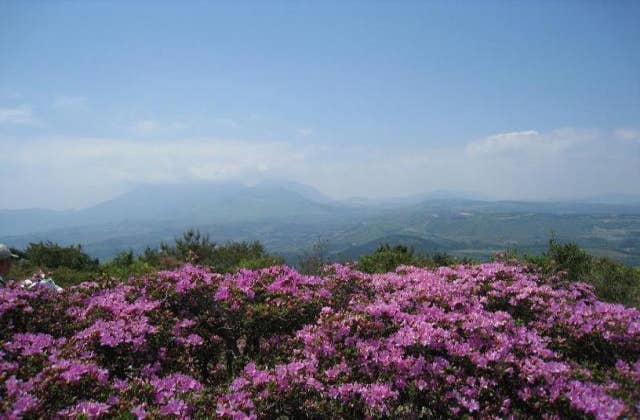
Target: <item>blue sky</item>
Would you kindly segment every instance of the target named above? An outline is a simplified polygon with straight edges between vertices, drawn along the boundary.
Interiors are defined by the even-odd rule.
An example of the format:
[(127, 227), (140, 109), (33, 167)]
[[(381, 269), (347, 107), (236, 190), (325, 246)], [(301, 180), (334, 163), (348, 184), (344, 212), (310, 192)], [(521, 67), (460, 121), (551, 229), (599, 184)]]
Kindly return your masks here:
[(640, 139), (640, 2), (631, 2), (369, 2), (84, 2), (68, 1), (4, 2), (0, 2), (0, 176), (0, 207), (81, 207), (100, 201), (141, 182), (240, 179), (250, 182), (267, 177), (292, 178), (315, 186), (333, 197), (403, 195), (438, 189), (469, 189), (502, 198), (569, 198), (604, 193), (640, 193)]

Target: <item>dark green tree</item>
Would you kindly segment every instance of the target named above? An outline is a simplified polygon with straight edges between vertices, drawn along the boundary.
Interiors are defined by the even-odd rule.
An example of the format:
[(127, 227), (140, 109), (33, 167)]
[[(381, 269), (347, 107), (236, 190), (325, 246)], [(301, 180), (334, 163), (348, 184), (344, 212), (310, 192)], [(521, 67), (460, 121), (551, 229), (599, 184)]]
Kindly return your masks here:
[(415, 261), (413, 249), (401, 244), (392, 247), (392, 246), (386, 243), (379, 245), (375, 252), (369, 255), (364, 255), (360, 257), (358, 267), (361, 270), (368, 273), (381, 273), (396, 270), (394, 269), (401, 265), (413, 265)]
[(174, 257), (180, 261), (187, 262), (192, 262), (205, 263), (212, 260), (216, 249), (216, 243), (211, 241), (208, 234), (201, 234), (199, 230), (189, 229), (183, 233), (181, 237), (176, 238), (173, 245), (169, 245), (165, 243), (161, 243), (160, 248), (161, 253)]
[(23, 255), (31, 264), (46, 269), (55, 269), (60, 267), (64, 267), (75, 270), (93, 270), (97, 268), (100, 260), (92, 258), (87, 254), (83, 252), (81, 245), (61, 246), (55, 243), (49, 242), (30, 243)]
[(587, 253), (577, 244), (573, 242), (565, 243), (559, 243), (553, 234), (548, 243), (548, 249), (544, 256), (546, 257), (549, 263), (548, 269), (553, 273), (557, 273), (561, 271), (566, 273), (568, 281), (585, 281), (591, 271), (592, 265), (592, 257)]

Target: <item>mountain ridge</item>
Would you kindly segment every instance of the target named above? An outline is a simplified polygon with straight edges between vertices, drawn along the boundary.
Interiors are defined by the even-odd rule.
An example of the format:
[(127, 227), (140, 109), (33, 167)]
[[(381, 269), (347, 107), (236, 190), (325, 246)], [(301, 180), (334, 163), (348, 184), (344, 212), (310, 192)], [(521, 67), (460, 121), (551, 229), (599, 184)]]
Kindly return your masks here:
[(186, 229), (196, 228), (208, 233), (218, 241), (241, 240), (260, 240), (269, 249), (295, 259), (315, 242), (325, 240), (330, 244), (330, 254), (337, 258), (373, 248), (382, 241), (395, 242), (401, 237), (425, 251), (436, 250), (486, 258), (492, 251), (513, 247), (534, 252), (543, 248), (553, 230), (562, 239), (579, 241), (584, 247), (640, 264), (640, 205), (569, 202), (532, 202), (511, 200), (485, 201), (447, 191), (408, 197), (401, 203), (378, 202), (353, 205), (329, 198), (311, 187), (300, 184), (271, 181), (249, 185), (237, 183), (199, 183), (140, 186), (105, 202), (80, 210), (48, 210), (44, 209), (0, 210), (0, 242), (23, 248), (31, 242), (50, 240), (63, 244), (82, 243), (89, 254), (106, 259), (122, 250), (131, 249), (137, 252), (165, 241), (169, 241)]

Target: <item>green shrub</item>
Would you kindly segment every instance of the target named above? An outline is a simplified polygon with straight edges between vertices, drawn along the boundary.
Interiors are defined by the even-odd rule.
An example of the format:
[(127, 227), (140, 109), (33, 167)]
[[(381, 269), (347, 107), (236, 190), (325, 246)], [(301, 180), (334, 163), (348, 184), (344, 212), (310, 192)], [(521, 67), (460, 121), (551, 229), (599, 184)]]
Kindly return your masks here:
[[(202, 260), (203, 263), (212, 267), (219, 272), (232, 272), (236, 270), (240, 267), (245, 268), (257, 268), (272, 265), (280, 265), (283, 261), (280, 257), (269, 255), (262, 244), (259, 241), (249, 242), (231, 242), (215, 248), (212, 255), (209, 260)], [(248, 264), (255, 267), (243, 267)]]
[(60, 267), (64, 267), (76, 270), (92, 270), (97, 268), (99, 264), (98, 259), (94, 259), (82, 251), (81, 244), (64, 247), (52, 242), (40, 242), (38, 243), (30, 243), (22, 256), (26, 259), (33, 265), (43, 268), (52, 269)]
[(385, 243), (380, 245), (372, 254), (360, 256), (358, 265), (358, 269), (364, 272), (371, 273), (382, 273), (395, 270), (399, 265), (410, 265), (418, 267), (431, 267), (450, 266), (473, 263), (473, 259), (467, 258), (460, 259), (443, 252), (438, 252), (431, 255), (415, 253), (414, 249), (402, 244), (394, 246)]
[(397, 245), (393, 247), (390, 245), (385, 243), (380, 245), (375, 252), (369, 255), (361, 256), (358, 265), (358, 269), (364, 272), (371, 273), (381, 273), (395, 270), (395, 268), (401, 265), (412, 265), (414, 262), (414, 250), (404, 245)]
[(587, 281), (595, 286), (597, 296), (604, 301), (622, 303), (628, 306), (640, 307), (640, 270), (635, 268), (618, 263), (607, 258), (599, 258), (593, 262), (591, 271), (586, 278)]
[(162, 243), (159, 250), (146, 249), (140, 259), (156, 267), (170, 268), (186, 262), (192, 262), (211, 267), (218, 272), (224, 273), (233, 272), (248, 265), (254, 268), (267, 265), (278, 265), (283, 263), (282, 258), (268, 254), (262, 243), (258, 241), (248, 242), (229, 242), (221, 246), (210, 239), (208, 235), (202, 234), (197, 230), (187, 230), (181, 237), (176, 238), (173, 245)]
[(97, 277), (97, 273), (92, 271), (87, 271), (75, 270), (71, 268), (65, 267), (60, 267), (53, 270), (49, 273), (47, 273), (58, 285), (64, 288), (84, 282), (93, 280)]
[(557, 241), (553, 236), (549, 241), (548, 250), (546, 254), (549, 261), (549, 269), (553, 272), (558, 272), (562, 271), (567, 273), (567, 279), (573, 281), (580, 281), (588, 276), (592, 270), (592, 257), (575, 243), (571, 242), (562, 244)]
[(210, 240), (209, 236), (205, 234), (201, 234), (198, 230), (190, 229), (183, 233), (181, 237), (176, 238), (173, 245), (161, 243), (160, 248), (160, 253), (166, 255), (174, 257), (178, 260), (184, 262), (197, 262), (203, 264), (210, 263), (214, 255), (216, 247), (216, 243)]
[(599, 258), (591, 256), (576, 243), (559, 243), (553, 235), (549, 242), (547, 251), (540, 256), (520, 255), (512, 251), (509, 255), (516, 259), (527, 263), (537, 268), (541, 274), (547, 277), (560, 275), (567, 281), (579, 281), (589, 283), (595, 287), (595, 292), (599, 299), (609, 302), (621, 303), (628, 306), (640, 307), (640, 270), (603, 257)]
[(269, 267), (277, 265), (283, 265), (285, 262), (283, 258), (278, 256), (263, 256), (259, 257), (246, 259), (241, 260), (237, 265), (238, 268), (247, 269), (256, 269)]
[(153, 272), (157, 270), (157, 266), (155, 267), (151, 264), (142, 258), (137, 258), (132, 251), (123, 251), (111, 260), (101, 265), (99, 270), (102, 277), (115, 278), (115, 279), (126, 280), (132, 277), (139, 277)]
[(461, 261), (450, 255), (444, 252), (443, 253), (437, 252), (432, 255), (431, 258), (432, 262), (430, 263), (434, 266), (451, 266), (456, 265), (462, 263), (470, 263), (472, 259), (466, 258)]

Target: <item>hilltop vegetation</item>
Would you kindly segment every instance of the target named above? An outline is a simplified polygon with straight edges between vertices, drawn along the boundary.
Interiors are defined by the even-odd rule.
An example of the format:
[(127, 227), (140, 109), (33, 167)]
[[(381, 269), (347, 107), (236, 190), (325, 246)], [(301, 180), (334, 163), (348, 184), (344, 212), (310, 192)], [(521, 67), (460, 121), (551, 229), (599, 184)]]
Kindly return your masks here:
[(122, 282), (133, 276), (139, 276), (165, 269), (175, 268), (188, 263), (196, 263), (209, 267), (219, 273), (234, 272), (241, 268), (252, 269), (284, 264), (284, 260), (280, 256), (268, 254), (261, 242), (230, 242), (219, 244), (211, 240), (209, 236), (196, 230), (187, 230), (171, 243), (161, 243), (157, 249), (147, 247), (139, 256), (130, 250), (119, 253), (113, 258), (102, 263), (83, 252), (82, 245), (73, 245), (64, 247), (52, 242), (31, 243), (25, 250), (14, 249), (15, 253), (22, 258), (13, 266), (9, 277), (16, 279), (29, 278), (34, 272), (41, 271), (49, 273), (62, 287), (99, 278), (109, 278)]
[(505, 251), (486, 264), (441, 253), (424, 253), (406, 245), (383, 244), (351, 265), (330, 264), (326, 243), (319, 242), (297, 262), (302, 273), (284, 265), (281, 257), (268, 253), (260, 242), (217, 242), (196, 230), (187, 231), (170, 242), (137, 254), (128, 250), (103, 263), (87, 255), (79, 245), (65, 247), (49, 242), (32, 244), (17, 252), (21, 258), (9, 278), (23, 278), (42, 268), (66, 289), (59, 293), (47, 289), (25, 290), (12, 281), (0, 293), (0, 414), (8, 417), (135, 418), (354, 418), (537, 417), (548, 415), (608, 419), (637, 417), (640, 394), (640, 311), (640, 270), (604, 258), (591, 256), (574, 243), (562, 243), (552, 236), (544, 253), (535, 256)]
[[(125, 281), (130, 277), (153, 273), (159, 270), (176, 268), (186, 263), (196, 263), (220, 273), (231, 273), (243, 268), (255, 269), (284, 264), (285, 260), (281, 256), (269, 253), (260, 241), (216, 243), (207, 235), (193, 229), (185, 232), (171, 243), (163, 243), (156, 249), (148, 247), (139, 254), (129, 251), (122, 252), (114, 258), (101, 263), (84, 252), (80, 245), (63, 247), (51, 242), (32, 243), (24, 250), (13, 250), (23, 258), (13, 268), (9, 278), (26, 279), (39, 270), (50, 272), (53, 278), (63, 286), (99, 278), (111, 278), (117, 281)], [(528, 265), (544, 278), (553, 278), (566, 282), (582, 281), (593, 285), (596, 295), (604, 301), (622, 303), (628, 306), (640, 307), (640, 268), (624, 265), (606, 257), (592, 256), (575, 243), (561, 243), (553, 236), (548, 242), (546, 250), (538, 256), (511, 251), (496, 254), (495, 259)], [(403, 244), (380, 243), (374, 251), (352, 259), (345, 259), (340, 262), (358, 261), (358, 270), (368, 273), (382, 273), (392, 271), (402, 265), (431, 268), (480, 262), (468, 257), (460, 258), (443, 252), (425, 253)], [(324, 266), (333, 261), (326, 242), (318, 242), (296, 261), (298, 269), (305, 274), (321, 274)]]
[[(588, 284), (545, 279), (524, 265), (498, 262), (480, 265), (462, 265), (430, 269), (401, 266), (395, 272), (368, 274), (343, 265), (328, 266), (321, 276), (305, 276), (286, 266), (221, 274), (190, 264), (117, 283), (108, 278), (67, 288), (59, 294), (46, 288), (28, 291), (11, 284), (0, 291), (0, 413), (9, 418), (169, 418), (333, 418), (337, 419), (382, 418), (489, 418), (514, 416), (521, 418), (637, 418), (640, 395), (640, 311), (597, 300)], [(382, 247), (372, 260), (395, 265), (388, 253), (411, 255), (406, 249)]]

